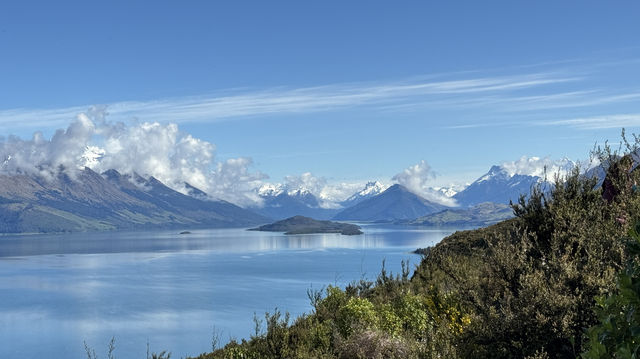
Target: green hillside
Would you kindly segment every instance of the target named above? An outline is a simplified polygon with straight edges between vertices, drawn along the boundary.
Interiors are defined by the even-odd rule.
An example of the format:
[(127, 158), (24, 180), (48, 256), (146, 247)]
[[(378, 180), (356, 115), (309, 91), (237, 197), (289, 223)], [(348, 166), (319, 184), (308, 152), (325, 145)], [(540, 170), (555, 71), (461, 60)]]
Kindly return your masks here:
[[(640, 213), (640, 198), (631, 185), (638, 175), (638, 170), (631, 173), (622, 166), (611, 166), (608, 175), (618, 194), (610, 201), (604, 200), (596, 179), (584, 178), (577, 169), (563, 181), (557, 181), (552, 192), (547, 194), (536, 188), (528, 200), (521, 199), (513, 208), (516, 217), (485, 228), (455, 233), (428, 250), (412, 276), (407, 268), (399, 275), (390, 275), (383, 269), (375, 282), (357, 281), (343, 289), (331, 286), (321, 292), (309, 292), (314, 311), (293, 320), (276, 310), (258, 321), (255, 334), (246, 340), (232, 341), (222, 348), (198, 357), (203, 358), (574, 358), (589, 350), (588, 357), (609, 358), (608, 350), (618, 338), (602, 308), (596, 312), (596, 298), (604, 298), (615, 293), (618, 274), (633, 257), (629, 255), (627, 234)], [(611, 161), (619, 161), (610, 152), (602, 151)], [(638, 323), (631, 323), (628, 328), (639, 328)], [(597, 333), (609, 333), (606, 338)]]

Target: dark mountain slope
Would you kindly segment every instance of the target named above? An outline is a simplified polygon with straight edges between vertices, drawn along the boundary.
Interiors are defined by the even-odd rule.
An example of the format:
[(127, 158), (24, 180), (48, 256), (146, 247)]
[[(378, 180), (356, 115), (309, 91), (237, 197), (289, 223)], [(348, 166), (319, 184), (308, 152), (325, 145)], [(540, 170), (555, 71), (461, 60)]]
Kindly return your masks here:
[(413, 219), (446, 209), (448, 207), (435, 203), (431, 202), (411, 192), (403, 186), (397, 184), (390, 187), (379, 195), (373, 197), (360, 202), (354, 206), (347, 208), (336, 215), (333, 219), (340, 220), (381, 221), (387, 221)]
[(130, 176), (124, 176), (113, 170), (105, 172), (104, 176), (86, 168), (69, 174), (62, 172), (49, 178), (24, 174), (0, 175), (0, 232), (6, 233), (77, 231), (115, 229), (189, 226), (207, 226), (216, 227), (247, 226), (267, 222), (265, 218), (254, 213), (224, 201), (207, 201), (184, 195), (169, 188), (155, 178), (145, 179), (139, 176), (132, 181)]

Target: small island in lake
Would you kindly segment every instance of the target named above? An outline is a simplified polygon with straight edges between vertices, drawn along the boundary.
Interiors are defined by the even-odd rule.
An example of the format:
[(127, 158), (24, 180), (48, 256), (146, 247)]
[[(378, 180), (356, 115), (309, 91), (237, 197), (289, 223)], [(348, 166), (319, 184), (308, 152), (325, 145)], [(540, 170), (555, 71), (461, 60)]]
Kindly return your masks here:
[(256, 231), (285, 232), (285, 234), (302, 234), (325, 233), (339, 233), (343, 235), (356, 235), (363, 234), (359, 226), (351, 224), (328, 221), (322, 221), (302, 216), (294, 216), (274, 223), (250, 229)]

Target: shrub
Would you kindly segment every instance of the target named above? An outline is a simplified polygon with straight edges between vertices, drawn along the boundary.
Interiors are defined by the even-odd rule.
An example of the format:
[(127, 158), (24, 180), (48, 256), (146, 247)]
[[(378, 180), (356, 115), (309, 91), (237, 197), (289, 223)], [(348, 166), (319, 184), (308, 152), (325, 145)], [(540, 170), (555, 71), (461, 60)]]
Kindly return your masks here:
[(611, 295), (598, 297), (595, 311), (600, 322), (588, 330), (587, 336), (589, 340), (588, 349), (581, 357), (590, 359), (603, 358), (634, 358), (640, 356), (640, 266), (639, 262), (640, 256), (640, 222), (636, 222), (635, 226), (629, 232), (629, 238), (627, 244), (631, 257), (625, 269), (618, 276), (616, 289)]

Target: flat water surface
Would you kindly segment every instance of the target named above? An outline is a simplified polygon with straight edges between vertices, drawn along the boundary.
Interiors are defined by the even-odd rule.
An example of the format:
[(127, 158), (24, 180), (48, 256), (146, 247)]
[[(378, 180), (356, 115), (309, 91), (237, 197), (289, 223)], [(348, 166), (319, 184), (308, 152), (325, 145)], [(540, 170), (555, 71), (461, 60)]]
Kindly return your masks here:
[(454, 231), (395, 226), (363, 225), (364, 236), (342, 236), (338, 234), (284, 235), (280, 233), (247, 231), (243, 229), (192, 230), (190, 234), (177, 234), (181, 231), (115, 232), (0, 237), (0, 358), (86, 358), (83, 342), (95, 349), (99, 357), (106, 357), (108, 341), (115, 336), (115, 358), (146, 358), (147, 342), (152, 352), (171, 351), (173, 358), (192, 356), (211, 350), (211, 340), (214, 330), (225, 343), (231, 338), (248, 338), (254, 330), (253, 313), (260, 318), (277, 308), (291, 313), (293, 317), (312, 310), (306, 293), (310, 289), (321, 289), (327, 285), (344, 286), (354, 280), (376, 278), (385, 259), (387, 270), (400, 274), (401, 260), (409, 261), (412, 268), (419, 263), (421, 257), (410, 252), (417, 248), (433, 245)]

